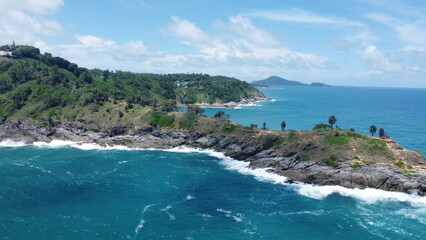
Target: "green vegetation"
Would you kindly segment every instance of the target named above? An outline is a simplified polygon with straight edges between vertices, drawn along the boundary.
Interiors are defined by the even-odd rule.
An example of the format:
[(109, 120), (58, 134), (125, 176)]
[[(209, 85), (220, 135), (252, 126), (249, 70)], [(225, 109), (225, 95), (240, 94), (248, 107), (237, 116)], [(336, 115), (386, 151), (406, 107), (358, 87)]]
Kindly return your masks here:
[(401, 168), (405, 165), (403, 161), (399, 160), (395, 162), (394, 165), (400, 168)]
[(281, 122), (281, 127), (282, 131), (284, 131), (286, 127), (286, 122), (284, 121)]
[(316, 124), (313, 129), (314, 130), (320, 130), (327, 129), (331, 129), (331, 125), (320, 123), (318, 124)]
[(272, 134), (267, 134), (269, 135), (264, 135), (260, 137), (260, 143), (262, 143), (263, 144), (265, 149), (269, 149), (273, 147), (278, 146), (284, 142), (284, 140), (282, 137)]
[(330, 116), (328, 121), (329, 121), (330, 126), (331, 124), (331, 128), (333, 128), (333, 126), (337, 121), (337, 120), (335, 116)]
[(239, 126), (234, 124), (226, 124), (223, 129), (225, 133), (229, 134), (234, 132)]
[[(211, 76), (203, 74), (143, 74), (120, 71), (113, 71), (95, 69), (91, 70), (86, 69), (59, 57), (53, 57), (50, 53), (41, 54), (38, 48), (28, 46), (15, 46), (13, 53), (15, 58), (0, 57), (0, 106), (0, 124), (8, 120), (15, 120), (23, 118), (33, 119), (38, 123), (46, 122), (48, 117), (58, 120), (75, 121), (86, 112), (86, 116), (97, 112), (108, 104), (110, 112), (114, 112), (122, 119), (131, 110), (149, 107), (158, 111), (168, 112), (177, 110), (178, 104), (190, 104), (204, 102), (219, 102), (240, 101), (245, 98), (258, 97), (264, 96), (261, 92), (247, 83), (236, 79), (219, 76)], [(199, 114), (204, 110), (194, 107), (194, 113)], [(57, 119), (61, 117), (71, 117), (71, 119)], [(109, 117), (110, 113), (106, 113), (104, 117)], [(10, 46), (4, 46), (1, 48), (10, 48)], [(121, 112), (115, 112), (116, 108)], [(115, 118), (111, 115), (111, 121)]]
[(298, 160), (304, 162), (311, 160), (310, 159), (309, 157), (304, 157)]
[(323, 160), (328, 166), (337, 167), (341, 164), (338, 164), (337, 161), (337, 157), (335, 155), (331, 155), (327, 158), (323, 159)]
[(346, 136), (335, 136), (327, 135), (325, 139), (326, 141), (326, 143), (330, 144), (345, 145), (349, 143), (349, 138)]
[(363, 164), (368, 165), (374, 165), (378, 162), (372, 161), (367, 161), (366, 160), (362, 161)]
[(353, 159), (360, 160), (360, 157), (356, 155), (352, 156)]
[(183, 115), (179, 122), (179, 128), (183, 129), (187, 129), (189, 130), (194, 128), (194, 125), (197, 120), (197, 116), (193, 114), (187, 114)]
[(295, 130), (289, 130), (289, 133), (287, 139), (289, 140), (293, 140), (297, 139), (297, 135)]
[(359, 163), (361, 162), (354, 162), (352, 166), (354, 168), (359, 168), (361, 164)]
[(374, 136), (375, 132), (376, 134), (377, 128), (375, 125), (371, 125), (369, 129), (369, 131), (371, 134), (371, 136)]
[(385, 132), (383, 128), (380, 128), (378, 132), (379, 136), (380, 137), (384, 137), (385, 136)]
[(151, 118), (148, 123), (149, 124), (154, 124), (162, 126), (169, 127), (173, 124), (175, 119), (175, 115), (173, 114), (169, 114), (165, 112), (160, 112), (154, 111), (152, 112), (151, 113)]

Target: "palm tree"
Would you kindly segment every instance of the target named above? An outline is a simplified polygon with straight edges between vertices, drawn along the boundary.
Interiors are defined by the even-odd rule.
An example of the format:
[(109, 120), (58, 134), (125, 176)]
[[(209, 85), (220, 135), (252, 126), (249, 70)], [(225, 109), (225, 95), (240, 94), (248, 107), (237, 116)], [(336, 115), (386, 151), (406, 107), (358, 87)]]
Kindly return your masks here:
[(284, 121), (282, 121), (281, 124), (282, 131), (284, 131), (286, 126), (286, 122)]
[(384, 129), (382, 128), (380, 128), (378, 132), (379, 133), (379, 137), (384, 137), (385, 133)]
[(266, 122), (263, 122), (263, 128), (265, 131), (266, 127)]
[(376, 133), (377, 129), (375, 125), (371, 125), (369, 130), (372, 135), (373, 137), (375, 133)]
[(329, 123), (331, 126), (332, 129), (333, 127), (333, 126), (337, 121), (336, 117), (334, 116), (330, 116), (329, 119)]

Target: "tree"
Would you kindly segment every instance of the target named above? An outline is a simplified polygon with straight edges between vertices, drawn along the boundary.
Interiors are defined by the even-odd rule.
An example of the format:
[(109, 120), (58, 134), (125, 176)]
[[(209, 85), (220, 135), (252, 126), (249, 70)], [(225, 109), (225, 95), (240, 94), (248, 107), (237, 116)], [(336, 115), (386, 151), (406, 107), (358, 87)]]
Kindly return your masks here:
[(354, 132), (355, 132), (355, 129), (354, 128), (350, 128), (349, 131)]
[(385, 136), (385, 132), (383, 128), (380, 128), (378, 132), (379, 136), (380, 137), (384, 137)]
[(263, 128), (265, 131), (266, 127), (266, 122), (263, 122)]
[(199, 105), (193, 104), (192, 105), (188, 105), (187, 108), (187, 112), (193, 114), (199, 114), (204, 113), (205, 110), (198, 106)]
[(329, 119), (329, 123), (331, 126), (332, 129), (333, 127), (333, 126), (337, 121), (336, 117), (334, 116), (330, 116)]
[(369, 130), (372, 135), (373, 137), (375, 133), (376, 133), (377, 129), (375, 125), (371, 125)]
[(221, 111), (220, 111), (216, 113), (215, 113), (214, 117), (217, 118), (221, 119), (225, 116), (225, 112)]
[(284, 121), (282, 121), (281, 124), (282, 131), (284, 131), (286, 127), (286, 122)]

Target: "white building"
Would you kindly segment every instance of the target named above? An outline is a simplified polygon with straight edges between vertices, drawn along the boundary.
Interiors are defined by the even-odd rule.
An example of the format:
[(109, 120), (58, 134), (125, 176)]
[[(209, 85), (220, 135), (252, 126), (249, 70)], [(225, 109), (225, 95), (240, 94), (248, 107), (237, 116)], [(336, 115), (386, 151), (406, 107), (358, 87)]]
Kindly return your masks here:
[(0, 51), (0, 57), (12, 57), (13, 56), (12, 53), (13, 52), (7, 51)]

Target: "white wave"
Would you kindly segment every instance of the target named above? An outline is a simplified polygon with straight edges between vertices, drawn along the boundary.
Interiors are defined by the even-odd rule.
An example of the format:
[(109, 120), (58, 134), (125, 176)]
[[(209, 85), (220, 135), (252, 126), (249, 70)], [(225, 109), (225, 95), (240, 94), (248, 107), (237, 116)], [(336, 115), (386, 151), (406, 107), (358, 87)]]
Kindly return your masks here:
[(144, 227), (145, 221), (144, 219), (141, 219), (138, 225), (135, 229), (135, 234), (138, 234), (140, 230)]
[(322, 199), (330, 195), (334, 194), (338, 194), (342, 196), (354, 198), (370, 204), (382, 201), (404, 202), (409, 203), (415, 206), (426, 206), (426, 197), (421, 197), (417, 195), (412, 195), (400, 192), (394, 192), (377, 189), (370, 188), (362, 189), (355, 188), (355, 189), (346, 188), (341, 186), (320, 186), (300, 183), (298, 186), (298, 193), (304, 196), (316, 199)]
[(186, 200), (192, 200), (196, 198), (188, 194), (186, 198)]
[[(58, 148), (67, 146), (85, 150), (145, 150), (161, 151), (183, 153), (202, 153), (217, 158), (221, 159), (220, 163), (228, 170), (236, 171), (242, 174), (254, 176), (257, 180), (270, 183), (288, 185), (286, 182), (287, 178), (283, 176), (273, 173), (264, 168), (253, 169), (249, 167), (249, 162), (239, 161), (226, 156), (223, 153), (208, 149), (200, 149), (181, 146), (169, 149), (152, 149), (130, 148), (126, 146), (117, 145), (113, 146), (101, 146), (95, 143), (87, 143), (59, 140), (54, 140), (49, 143), (43, 142), (34, 142), (33, 145), (39, 147), (43, 147)], [(338, 194), (342, 196), (351, 197), (362, 201), (366, 203), (375, 203), (381, 201), (406, 202), (414, 206), (426, 206), (426, 197), (398, 192), (393, 192), (370, 188), (362, 189), (352, 189), (339, 186), (322, 186), (300, 183), (292, 184), (298, 193), (304, 196), (316, 199), (323, 199), (332, 194)], [(0, 146), (10, 146), (14, 147), (27, 145), (23, 142), (16, 142), (9, 140), (0, 141)]]
[(83, 150), (138, 150), (135, 148), (130, 148), (126, 146), (119, 145), (109, 146), (110, 145), (102, 146), (101, 145), (94, 143), (87, 143), (70, 141), (62, 140), (53, 140), (49, 143), (45, 142), (34, 142), (33, 145), (37, 147), (56, 148), (66, 147), (70, 147), (77, 148)]
[(15, 141), (8, 139), (4, 140), (3, 139), (0, 143), (0, 147), (20, 147), (28, 145), (25, 143), (27, 142), (21, 141)]
[(224, 213), (226, 217), (231, 218), (235, 221), (238, 222), (242, 222), (243, 220), (243, 215), (241, 213), (237, 213), (234, 215), (233, 216), (232, 211), (229, 211), (219, 208), (215, 210), (218, 212), (223, 213)]

